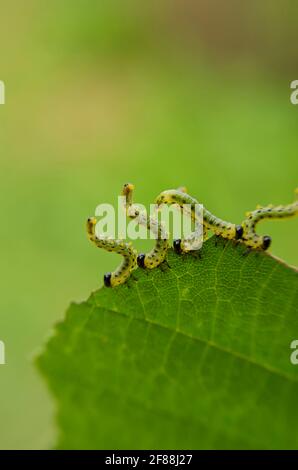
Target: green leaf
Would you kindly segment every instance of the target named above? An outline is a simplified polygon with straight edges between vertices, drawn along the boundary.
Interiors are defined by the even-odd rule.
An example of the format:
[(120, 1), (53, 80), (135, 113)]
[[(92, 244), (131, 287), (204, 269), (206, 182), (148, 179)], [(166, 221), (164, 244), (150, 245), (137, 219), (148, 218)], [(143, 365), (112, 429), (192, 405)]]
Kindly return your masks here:
[(202, 260), (193, 255), (179, 256), (170, 251), (168, 258), (170, 267), (149, 272), (138, 269), (128, 284), (112, 289), (102, 288), (92, 294), (86, 302), (71, 305), (63, 322), (59, 324), (37, 363), (46, 379), (58, 405), (59, 448), (102, 448), (106, 449), (145, 448), (175, 449), (218, 448), (298, 448), (297, 424), (298, 420), (298, 367), (291, 363), (291, 342), (298, 337), (298, 272), (265, 253), (252, 252), (244, 257), (245, 247), (221, 240), (216, 247), (212, 237), (202, 247)]

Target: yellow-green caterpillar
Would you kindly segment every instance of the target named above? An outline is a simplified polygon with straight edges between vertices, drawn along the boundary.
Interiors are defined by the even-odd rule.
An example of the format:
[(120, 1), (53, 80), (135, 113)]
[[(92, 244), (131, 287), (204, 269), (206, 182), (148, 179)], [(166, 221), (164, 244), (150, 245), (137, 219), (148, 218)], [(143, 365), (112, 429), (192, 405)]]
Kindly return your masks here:
[[(240, 225), (236, 225), (218, 218), (205, 208), (203, 208), (203, 240), (207, 238), (209, 229), (213, 231), (218, 236), (220, 236), (226, 239), (241, 239), (243, 232), (243, 227)], [(185, 203), (191, 206), (191, 215), (194, 220), (196, 219), (196, 205), (199, 204), (197, 200), (185, 192), (184, 191), (172, 189), (173, 190), (167, 190), (159, 194), (155, 201), (158, 206), (162, 204), (178, 204), (182, 210)], [(180, 240), (174, 240), (173, 246), (176, 252), (186, 251), (184, 247), (184, 242)]]
[(169, 246), (168, 235), (162, 223), (159, 222), (156, 218), (149, 216), (144, 212), (139, 210), (138, 206), (133, 203), (133, 195), (134, 185), (130, 183), (126, 183), (123, 187), (121, 195), (125, 197), (125, 209), (128, 217), (137, 221), (137, 223), (144, 226), (155, 235), (156, 243), (152, 250), (145, 254), (143, 252), (137, 256), (137, 263), (139, 267), (152, 269), (160, 265), (165, 259)]
[(130, 243), (127, 243), (122, 240), (116, 240), (105, 238), (100, 238), (96, 236), (95, 232), (95, 228), (97, 221), (95, 217), (92, 217), (87, 219), (87, 233), (89, 240), (93, 242), (97, 247), (102, 248), (110, 252), (114, 252), (122, 255), (124, 259), (120, 266), (113, 272), (106, 273), (104, 276), (104, 283), (106, 287), (114, 287), (124, 283), (130, 277), (131, 273), (137, 266), (137, 252)]
[[(255, 231), (257, 223), (262, 220), (267, 219), (278, 219), (292, 217), (298, 214), (298, 202), (297, 200), (292, 203), (287, 205), (280, 205), (276, 206), (270, 205), (264, 207), (260, 206), (257, 206), (256, 210), (247, 213), (247, 218), (242, 222), (243, 232), (242, 239), (246, 246), (250, 248), (256, 249), (267, 250), (271, 243), (271, 237), (267, 235), (263, 236), (257, 235)], [(298, 187), (295, 191), (296, 195), (298, 194)]]

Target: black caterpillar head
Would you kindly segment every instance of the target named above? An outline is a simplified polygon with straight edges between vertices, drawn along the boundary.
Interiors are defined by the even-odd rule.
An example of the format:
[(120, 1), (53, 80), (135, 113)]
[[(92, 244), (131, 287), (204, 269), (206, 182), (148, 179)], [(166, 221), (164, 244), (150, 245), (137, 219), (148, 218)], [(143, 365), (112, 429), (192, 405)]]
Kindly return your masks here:
[(145, 268), (145, 254), (139, 254), (137, 258), (137, 263), (139, 267), (144, 268)]
[(267, 250), (271, 244), (271, 243), (272, 240), (270, 236), (263, 236), (263, 240), (262, 245), (263, 250)]
[(178, 254), (181, 254), (181, 239), (175, 239), (173, 242), (173, 247), (174, 251)]
[(111, 274), (112, 276), (111, 272), (104, 274), (104, 285), (107, 287), (111, 287)]
[(235, 238), (237, 239), (241, 239), (243, 234), (243, 227), (240, 225), (236, 225), (235, 230), (236, 233)]

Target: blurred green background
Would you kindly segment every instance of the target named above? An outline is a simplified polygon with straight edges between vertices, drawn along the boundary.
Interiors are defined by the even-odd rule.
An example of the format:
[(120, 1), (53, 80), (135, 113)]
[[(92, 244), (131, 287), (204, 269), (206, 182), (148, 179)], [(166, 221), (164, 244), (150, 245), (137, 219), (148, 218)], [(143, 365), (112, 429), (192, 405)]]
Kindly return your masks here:
[[(297, 3), (292, 1), (262, 2), (170, 0), (156, 2), (122, 1), (19, 1), (1, 3), (0, 56), (0, 78), (6, 84), (6, 104), (0, 107), (1, 193), (1, 289), (0, 338), (5, 342), (7, 365), (0, 367), (0, 448), (47, 448), (55, 443), (54, 407), (43, 382), (35, 370), (33, 361), (55, 322), (61, 320), (70, 301), (80, 301), (101, 285), (103, 273), (118, 265), (118, 256), (95, 250), (85, 237), (85, 220), (100, 202), (115, 203), (122, 184), (128, 180), (136, 184), (136, 201), (147, 204), (162, 190), (183, 185), (209, 209), (219, 216), (240, 223), (246, 210), (253, 209), (256, 203), (291, 203), (297, 182), (298, 107), (290, 104), (290, 82), (297, 78)], [(298, 264), (297, 237), (297, 220), (261, 224), (260, 231), (270, 233), (273, 239), (272, 253), (292, 264)]]

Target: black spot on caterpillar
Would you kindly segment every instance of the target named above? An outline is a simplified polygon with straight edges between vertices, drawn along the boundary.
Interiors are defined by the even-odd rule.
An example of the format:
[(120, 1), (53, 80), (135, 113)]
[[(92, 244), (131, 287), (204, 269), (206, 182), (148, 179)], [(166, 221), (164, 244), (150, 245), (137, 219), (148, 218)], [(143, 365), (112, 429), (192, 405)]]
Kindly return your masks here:
[(116, 240), (105, 238), (98, 238), (95, 233), (95, 228), (97, 221), (95, 217), (92, 217), (87, 219), (87, 233), (89, 240), (93, 242), (97, 247), (102, 248), (110, 252), (114, 252), (122, 255), (124, 259), (120, 266), (113, 272), (107, 273), (104, 276), (104, 282), (105, 286), (110, 287), (114, 287), (124, 283), (130, 277), (131, 273), (137, 266), (137, 251), (132, 247), (131, 243), (127, 243), (122, 240)]

